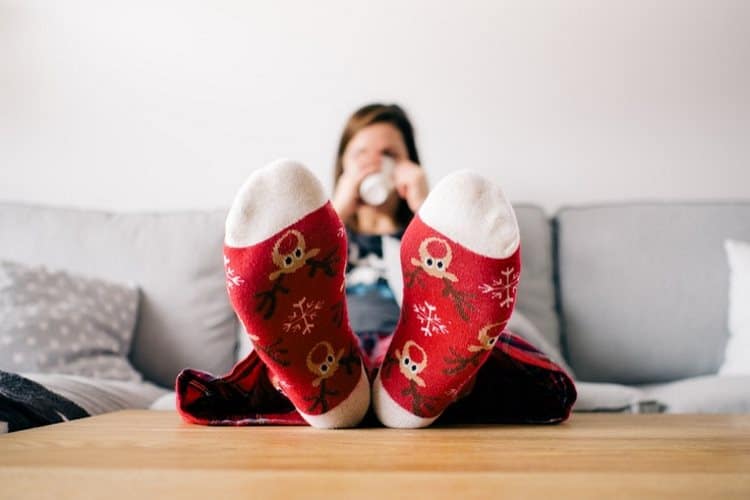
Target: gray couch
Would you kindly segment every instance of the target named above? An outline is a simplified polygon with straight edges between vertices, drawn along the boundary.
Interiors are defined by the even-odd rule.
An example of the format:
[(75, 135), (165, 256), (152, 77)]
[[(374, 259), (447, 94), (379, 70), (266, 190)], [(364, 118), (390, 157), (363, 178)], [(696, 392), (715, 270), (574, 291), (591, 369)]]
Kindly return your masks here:
[[(733, 203), (642, 203), (563, 208), (551, 220), (538, 206), (516, 205), (522, 236), (524, 266), (517, 307), (511, 326), (559, 360), (564, 358), (577, 381), (580, 396), (575, 411), (750, 412), (750, 377), (717, 377), (727, 337), (728, 270), (722, 242), (726, 238), (750, 241), (750, 202)], [(0, 202), (0, 259), (39, 264), (117, 281), (134, 281), (141, 289), (139, 317), (129, 359), (145, 380), (127, 386), (92, 379), (87, 387), (100, 392), (86, 395), (91, 414), (124, 407), (166, 406), (174, 407), (170, 393), (176, 374), (187, 366), (223, 375), (247, 349), (247, 342), (225, 296), (222, 251), (224, 211), (153, 214), (117, 214), (95, 211)], [(75, 400), (87, 390), (70, 388), (70, 380), (57, 381), (55, 375), (30, 374), (33, 378)], [(113, 403), (97, 407), (96, 402), (107, 398)], [(139, 397), (117, 397), (131, 392)]]

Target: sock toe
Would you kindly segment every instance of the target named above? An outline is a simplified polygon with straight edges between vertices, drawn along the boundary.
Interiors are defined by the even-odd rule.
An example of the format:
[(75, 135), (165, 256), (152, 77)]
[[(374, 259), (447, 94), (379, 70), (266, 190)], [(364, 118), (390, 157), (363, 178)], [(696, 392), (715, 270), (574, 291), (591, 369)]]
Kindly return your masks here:
[[(266, 239), (327, 203), (327, 197), (321, 184), (312, 172), (300, 163), (284, 159), (279, 159), (253, 172), (240, 188), (228, 213), (225, 229), (225, 245), (238, 248), (253, 245)], [(293, 203), (276, 203), (278, 199), (296, 201)]]
[(505, 258), (513, 254), (520, 244), (520, 236), (514, 211), (500, 187), (475, 172), (468, 170), (460, 170), (447, 176), (437, 184), (419, 210), (419, 216), (428, 225), (453, 240), (458, 242), (478, 254), (493, 258)]

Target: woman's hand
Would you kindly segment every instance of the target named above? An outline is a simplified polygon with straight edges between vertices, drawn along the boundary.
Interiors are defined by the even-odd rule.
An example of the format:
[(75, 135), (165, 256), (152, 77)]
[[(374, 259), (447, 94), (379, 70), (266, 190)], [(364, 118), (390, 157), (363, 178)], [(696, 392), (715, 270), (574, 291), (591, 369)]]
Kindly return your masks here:
[(423, 168), (412, 162), (405, 160), (398, 163), (394, 170), (394, 181), (396, 190), (401, 198), (405, 199), (412, 212), (416, 213), (426, 198), (429, 192), (426, 176)]
[(341, 219), (345, 222), (353, 216), (362, 203), (359, 194), (359, 187), (363, 179), (368, 175), (378, 171), (379, 165), (366, 165), (359, 168), (348, 168), (344, 170), (337, 183), (332, 199), (332, 204)]

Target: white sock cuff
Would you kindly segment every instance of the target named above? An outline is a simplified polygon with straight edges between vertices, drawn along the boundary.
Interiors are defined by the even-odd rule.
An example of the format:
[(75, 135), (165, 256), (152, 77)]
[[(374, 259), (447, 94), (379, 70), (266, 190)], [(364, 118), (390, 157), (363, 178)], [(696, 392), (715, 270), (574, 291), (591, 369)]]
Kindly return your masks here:
[(443, 178), (432, 190), (418, 212), (419, 216), (426, 224), (476, 253), (493, 258), (507, 258), (516, 251), (520, 243), (520, 236), (515, 214), (513, 209), (500, 187), (477, 173), (469, 170), (459, 170)]
[(328, 199), (320, 182), (311, 171), (301, 164), (285, 159), (279, 159), (253, 172), (239, 189), (227, 216), (225, 228), (225, 244), (231, 247), (245, 247), (260, 243), (324, 205)]

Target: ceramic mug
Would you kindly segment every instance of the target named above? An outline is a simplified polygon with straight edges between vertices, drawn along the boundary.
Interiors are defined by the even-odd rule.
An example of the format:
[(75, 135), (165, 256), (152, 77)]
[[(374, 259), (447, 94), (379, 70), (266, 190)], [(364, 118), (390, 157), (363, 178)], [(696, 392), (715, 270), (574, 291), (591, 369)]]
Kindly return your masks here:
[(395, 187), (393, 180), (393, 171), (395, 167), (395, 160), (388, 156), (382, 156), (380, 171), (369, 175), (362, 180), (359, 189), (359, 193), (361, 198), (367, 205), (378, 206), (384, 203)]

